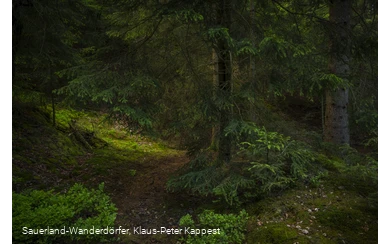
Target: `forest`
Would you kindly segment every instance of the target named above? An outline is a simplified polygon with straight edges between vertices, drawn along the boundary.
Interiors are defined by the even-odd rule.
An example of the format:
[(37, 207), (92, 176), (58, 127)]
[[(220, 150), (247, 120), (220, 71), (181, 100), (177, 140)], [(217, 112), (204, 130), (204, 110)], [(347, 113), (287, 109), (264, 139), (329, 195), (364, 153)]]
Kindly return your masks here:
[(378, 243), (378, 0), (121, 0), (12, 0), (12, 243), (278, 243)]

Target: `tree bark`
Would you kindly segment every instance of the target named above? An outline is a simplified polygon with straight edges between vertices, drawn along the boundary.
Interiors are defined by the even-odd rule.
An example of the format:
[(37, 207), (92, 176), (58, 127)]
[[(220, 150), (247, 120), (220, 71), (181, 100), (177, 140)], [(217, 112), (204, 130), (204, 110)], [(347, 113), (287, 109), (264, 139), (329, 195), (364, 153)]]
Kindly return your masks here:
[[(213, 75), (213, 97), (215, 98), (217, 94), (216, 95), (216, 90), (218, 87), (218, 82), (219, 84), (218, 77), (219, 77), (218, 72), (218, 56), (215, 49), (213, 49), (212, 51), (212, 55)], [(210, 148), (213, 150), (217, 151), (218, 149), (219, 140), (220, 134), (220, 130), (219, 125), (215, 125), (212, 127), (211, 136), (211, 141)]]
[(330, 30), (330, 41), (329, 46), (330, 52), (329, 67), (329, 71), (344, 80), (343, 85), (336, 87), (329, 85), (328, 86), (325, 91), (326, 106), (325, 111), (325, 118), (324, 139), (326, 142), (330, 142), (338, 144), (349, 144), (350, 142), (348, 118), (348, 90), (347, 83), (350, 72), (349, 62), (350, 56), (350, 40), (349, 36), (350, 26), (351, 0), (334, 0), (330, 2), (329, 12)]
[(52, 124), (55, 128), (56, 124), (56, 113), (55, 106), (54, 95), (53, 90), (54, 92), (53, 75), (51, 65), (50, 63), (49, 68), (48, 77), (50, 85), (49, 92), (50, 92), (50, 96), (52, 109)]
[[(249, 19), (250, 26), (250, 37), (252, 48), (255, 48), (255, 36), (254, 29), (255, 9), (255, 4), (254, 0), (250, 0), (250, 21)], [(256, 76), (256, 67), (255, 58), (253, 54), (250, 54), (250, 85), (252, 89), (252, 92), (255, 88)], [(251, 101), (250, 102), (250, 118), (252, 122), (256, 123), (257, 119), (255, 107), (256, 101), (256, 96), (253, 91), (253, 97)]]
[[(223, 36), (220, 36), (217, 41), (214, 48), (217, 54), (218, 62), (217, 61), (218, 69), (218, 87), (219, 93), (223, 95), (227, 101), (231, 97), (232, 79), (231, 54), (229, 44), (227, 38)], [(230, 163), (231, 158), (231, 136), (226, 136), (225, 131), (231, 119), (231, 109), (227, 102), (220, 109), (219, 127), (219, 131), (220, 129), (218, 158), (220, 162)], [(226, 28), (230, 31), (231, 19), (231, 13), (232, 5), (231, 0), (220, 0), (216, 6), (217, 16), (217, 24), (221, 28)]]

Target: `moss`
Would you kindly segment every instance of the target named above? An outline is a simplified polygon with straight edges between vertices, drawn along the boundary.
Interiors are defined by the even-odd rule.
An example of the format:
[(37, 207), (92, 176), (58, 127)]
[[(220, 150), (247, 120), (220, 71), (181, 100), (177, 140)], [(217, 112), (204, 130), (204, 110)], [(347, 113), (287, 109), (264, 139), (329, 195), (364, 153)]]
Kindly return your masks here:
[[(333, 180), (334, 175), (341, 174), (333, 172), (328, 179), (327, 177), (325, 184), (317, 188), (311, 188), (303, 186), (285, 192), (281, 195), (267, 198), (256, 203), (251, 204), (247, 208), (248, 212), (257, 219), (252, 225), (252, 230), (249, 231), (248, 238), (248, 243), (292, 243), (296, 242), (303, 243), (376, 243), (377, 239), (377, 213), (369, 207), (369, 199), (341, 185), (338, 179)], [(287, 240), (283, 239), (283, 228), (287, 225), (296, 227), (298, 225), (303, 228), (310, 227), (308, 235), (301, 235), (297, 231), (299, 240)], [(287, 236), (293, 238), (293, 233), (286, 230)], [(257, 220), (261, 224), (260, 228)]]
[(112, 128), (107, 131), (107, 135), (114, 139), (118, 139), (121, 140), (126, 139), (127, 135), (127, 133), (123, 131), (117, 130), (116, 130)]
[[(25, 148), (29, 148), (33, 147), (34, 143), (30, 140), (29, 141), (28, 137), (24, 137), (20, 136), (21, 137), (17, 137), (18, 142), (18, 146), (13, 149), (18, 152), (19, 152), (23, 150)], [(13, 137), (14, 138), (15, 138), (14, 134)]]
[(56, 118), (57, 122), (60, 126), (67, 127), (68, 127), (72, 120), (77, 119), (80, 115), (76, 110), (68, 109), (58, 109), (56, 112)]
[(373, 218), (365, 214), (361, 211), (357, 209), (353, 209), (352, 207), (339, 207), (337, 208), (330, 208), (320, 212), (317, 214), (317, 218), (320, 223), (324, 226), (329, 227), (334, 230), (334, 236), (341, 240), (343, 240), (347, 243), (375, 243), (377, 240), (377, 229), (376, 224), (370, 224)]
[(14, 176), (18, 183), (22, 182), (26, 182), (30, 181), (34, 179), (34, 176), (32, 172), (26, 171), (18, 167), (13, 167), (12, 172), (13, 170), (13, 178)]
[(56, 144), (52, 143), (51, 143), (48, 145), (49, 149), (53, 150), (57, 150), (58, 148)]
[(13, 153), (12, 157), (14, 158), (12, 159), (26, 164), (32, 164), (35, 162), (29, 158), (25, 156), (23, 156), (20, 154)]
[(48, 158), (47, 160), (49, 164), (55, 165), (59, 165), (63, 163), (62, 161), (61, 161), (57, 158)]
[(247, 239), (247, 243), (273, 243), (278, 244), (289, 243), (289, 244), (298, 242), (301, 243), (309, 243), (306, 238), (300, 235), (297, 230), (290, 228), (284, 223), (277, 223), (273, 224), (268, 224), (258, 228), (248, 234)]
[[(123, 160), (136, 161), (143, 157), (150, 157), (157, 158), (180, 155), (182, 153), (169, 148), (162, 144), (148, 139), (139, 135), (131, 134), (127, 128), (113, 122), (111, 123), (107, 120), (106, 115), (97, 113), (78, 111), (67, 109), (60, 109), (57, 113), (57, 119), (60, 124), (67, 126), (73, 120), (77, 127), (95, 135), (90, 142), (93, 145), (98, 148), (105, 149), (109, 148), (110, 151), (114, 151), (118, 154), (123, 154), (127, 158)], [(98, 154), (104, 153), (104, 155), (113, 154), (111, 152), (98, 150)]]
[(135, 176), (136, 174), (136, 170), (132, 169), (130, 169), (129, 171), (128, 169), (128, 174), (131, 176)]

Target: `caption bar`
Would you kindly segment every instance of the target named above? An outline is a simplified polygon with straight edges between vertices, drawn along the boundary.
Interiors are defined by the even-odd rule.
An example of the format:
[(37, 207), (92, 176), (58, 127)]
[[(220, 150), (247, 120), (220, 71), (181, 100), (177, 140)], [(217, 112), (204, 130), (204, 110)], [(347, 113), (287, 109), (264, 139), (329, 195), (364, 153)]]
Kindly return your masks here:
[(171, 235), (211, 235), (220, 234), (220, 228), (212, 229), (200, 229), (187, 227), (183, 228), (168, 228), (164, 227), (156, 228), (142, 228), (141, 226), (135, 227), (131, 229), (120, 226), (116, 228), (115, 227), (95, 228), (96, 227), (89, 228), (67, 227), (65, 226), (61, 228), (52, 228), (48, 226), (47, 228), (43, 228), (33, 229), (26, 227), (22, 227), (22, 234), (27, 235), (91, 235), (154, 235), (158, 234)]

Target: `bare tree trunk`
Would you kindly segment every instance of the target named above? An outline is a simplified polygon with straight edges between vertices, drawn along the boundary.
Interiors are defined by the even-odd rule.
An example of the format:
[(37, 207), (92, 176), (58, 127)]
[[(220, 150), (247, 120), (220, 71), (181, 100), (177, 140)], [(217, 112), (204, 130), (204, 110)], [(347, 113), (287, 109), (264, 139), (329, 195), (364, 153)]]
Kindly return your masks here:
[[(221, 94), (226, 97), (224, 99), (229, 99), (231, 95), (232, 83), (232, 77), (231, 54), (229, 44), (225, 36), (221, 36), (217, 41), (215, 48), (218, 58), (218, 89)], [(226, 104), (220, 108), (220, 129), (218, 158), (220, 162), (230, 163), (231, 157), (231, 136), (226, 136), (224, 132), (228, 125), (231, 119), (231, 107)], [(221, 27), (226, 28), (230, 31), (231, 19), (231, 13), (232, 5), (231, 0), (220, 0), (216, 6), (217, 14), (217, 24)]]
[[(254, 0), (250, 0), (250, 36), (252, 47), (253, 49), (255, 46), (255, 38), (254, 29), (255, 9), (255, 4)], [(249, 81), (253, 91), (255, 86), (256, 78), (256, 67), (255, 58), (253, 54), (251, 54), (250, 57), (250, 81)], [(257, 119), (255, 108), (256, 100), (256, 96), (255, 93), (250, 103), (250, 115), (251, 121), (256, 123)]]
[[(329, 68), (330, 72), (343, 79), (345, 84), (350, 74), (349, 60), (350, 58), (350, 40), (349, 36), (350, 26), (350, 20), (351, 0), (334, 0), (330, 2), (329, 15), (330, 24), (331, 28), (330, 33), (330, 53)], [(347, 85), (336, 87), (327, 86), (325, 93), (326, 104), (325, 113), (324, 141), (340, 144), (349, 144), (350, 142), (348, 118), (348, 90)]]
[(53, 90), (54, 90), (53, 77), (52, 71), (51, 64), (49, 66), (48, 73), (48, 77), (50, 85), (49, 92), (50, 92), (50, 96), (52, 109), (52, 125), (55, 126), (56, 126), (56, 115), (55, 104)]
[(52, 122), (53, 126), (56, 126), (56, 112), (55, 108), (54, 95), (52, 90), (51, 97), (52, 113)]
[[(214, 48), (212, 51), (212, 55), (213, 73), (213, 95), (215, 98), (216, 94), (216, 89), (218, 89), (218, 56)], [(211, 143), (210, 148), (213, 150), (218, 150), (219, 139), (220, 133), (220, 129), (219, 125), (215, 125), (212, 127), (211, 138)]]

